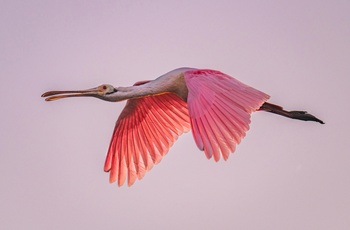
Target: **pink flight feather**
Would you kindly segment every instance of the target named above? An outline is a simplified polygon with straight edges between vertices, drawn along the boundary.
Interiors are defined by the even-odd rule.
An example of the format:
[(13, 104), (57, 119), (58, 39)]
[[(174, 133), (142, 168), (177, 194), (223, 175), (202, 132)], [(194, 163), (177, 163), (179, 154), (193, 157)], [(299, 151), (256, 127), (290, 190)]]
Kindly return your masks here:
[(234, 151), (236, 146), (245, 135), (245, 132), (249, 129), (250, 117), (250, 113), (257, 110), (270, 96), (249, 86), (244, 84), (229, 76), (218, 71), (212, 70), (191, 70), (185, 72), (185, 80), (189, 92), (187, 100), (192, 130), (193, 136), (199, 149), (204, 150), (208, 158), (214, 156), (214, 160), (218, 162), (221, 154), (226, 161), (230, 153)]

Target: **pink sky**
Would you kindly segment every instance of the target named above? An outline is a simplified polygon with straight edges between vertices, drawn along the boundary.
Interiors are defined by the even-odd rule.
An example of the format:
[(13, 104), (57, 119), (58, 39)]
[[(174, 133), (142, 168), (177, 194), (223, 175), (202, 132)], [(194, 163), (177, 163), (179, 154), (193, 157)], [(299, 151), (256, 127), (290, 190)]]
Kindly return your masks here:
[[(162, 1), (47, 1), (5, 1), (0, 2), (0, 73), (2, 84), (1, 99), (0, 191), (0, 229), (279, 229), (348, 229), (350, 225), (350, 172), (349, 117), (350, 35), (350, 1), (210, 1), (173, 1), (169, 4)], [(326, 124), (296, 121), (261, 112), (253, 113), (251, 128), (246, 137), (228, 161), (216, 163), (206, 159), (204, 153), (198, 150), (190, 133), (181, 136), (161, 162), (131, 187), (108, 184), (108, 175), (102, 171), (105, 157), (114, 124), (125, 103), (109, 103), (91, 98), (79, 98), (48, 103), (39, 97), (43, 92), (56, 89), (86, 89), (106, 82), (116, 86), (128, 86), (139, 80), (153, 79), (166, 72), (182, 66), (218, 69), (270, 95), (270, 102), (279, 104), (288, 109), (306, 110), (324, 120)]]

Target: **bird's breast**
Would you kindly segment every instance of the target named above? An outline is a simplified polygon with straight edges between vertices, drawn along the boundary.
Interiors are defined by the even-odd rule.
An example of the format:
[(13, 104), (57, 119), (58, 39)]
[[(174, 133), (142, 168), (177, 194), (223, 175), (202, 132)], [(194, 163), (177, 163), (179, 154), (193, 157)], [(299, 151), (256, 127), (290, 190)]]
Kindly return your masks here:
[(184, 73), (189, 70), (193, 70), (189, 68), (180, 68), (182, 69), (177, 69), (163, 75), (152, 82), (152, 85), (155, 86), (154, 88), (157, 93), (164, 93), (168, 92), (177, 94), (180, 98), (186, 102), (187, 102), (188, 93), (188, 89), (184, 78)]

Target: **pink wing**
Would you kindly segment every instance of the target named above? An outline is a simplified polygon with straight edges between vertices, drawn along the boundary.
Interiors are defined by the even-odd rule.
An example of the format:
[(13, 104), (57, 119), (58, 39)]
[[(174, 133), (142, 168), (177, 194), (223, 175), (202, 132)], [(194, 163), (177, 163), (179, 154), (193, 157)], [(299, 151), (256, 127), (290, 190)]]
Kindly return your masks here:
[(257, 110), (270, 96), (242, 83), (235, 79), (218, 71), (210, 70), (190, 70), (185, 73), (185, 80), (189, 91), (187, 103), (191, 122), (192, 133), (198, 148), (204, 151), (208, 159), (214, 156), (214, 160), (218, 162), (221, 154), (226, 161), (230, 153), (234, 152), (236, 145), (240, 143), (246, 132), (249, 128), (250, 118), (250, 113)]
[(190, 124), (187, 107), (187, 104), (176, 95), (171, 93), (165, 93), (165, 94), (128, 100), (127, 104), (117, 120), (116, 124), (108, 152), (104, 168), (105, 171), (110, 171), (110, 182), (118, 181), (119, 186), (123, 185), (128, 174), (128, 185), (130, 186), (135, 182), (136, 178), (141, 179), (147, 171), (151, 169), (153, 165), (159, 163), (162, 158), (168, 151), (171, 146), (176, 140), (178, 136), (190, 130)]

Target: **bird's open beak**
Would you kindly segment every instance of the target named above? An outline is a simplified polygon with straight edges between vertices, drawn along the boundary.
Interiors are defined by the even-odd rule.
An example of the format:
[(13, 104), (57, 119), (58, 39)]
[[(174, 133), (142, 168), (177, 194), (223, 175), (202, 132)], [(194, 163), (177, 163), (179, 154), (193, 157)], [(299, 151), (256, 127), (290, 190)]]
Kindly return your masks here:
[(41, 95), (41, 97), (48, 97), (44, 99), (46, 100), (44, 101), (52, 101), (57, 100), (62, 98), (75, 97), (93, 96), (98, 95), (99, 91), (98, 88), (93, 88), (91, 89), (83, 90), (79, 90), (61, 91), (48, 91)]

